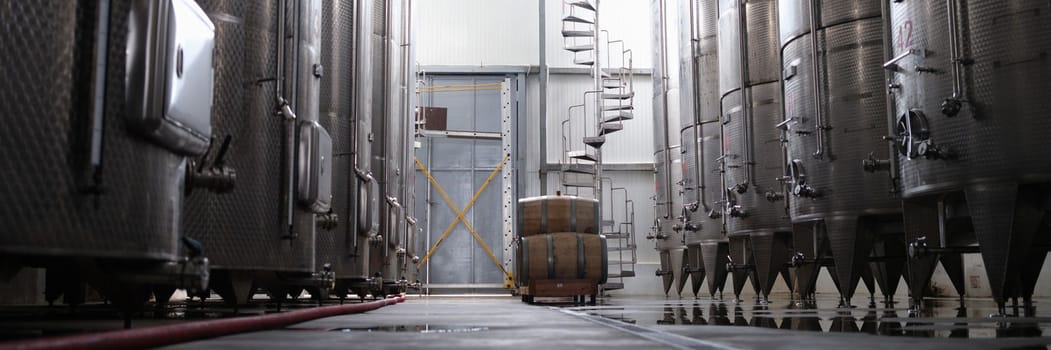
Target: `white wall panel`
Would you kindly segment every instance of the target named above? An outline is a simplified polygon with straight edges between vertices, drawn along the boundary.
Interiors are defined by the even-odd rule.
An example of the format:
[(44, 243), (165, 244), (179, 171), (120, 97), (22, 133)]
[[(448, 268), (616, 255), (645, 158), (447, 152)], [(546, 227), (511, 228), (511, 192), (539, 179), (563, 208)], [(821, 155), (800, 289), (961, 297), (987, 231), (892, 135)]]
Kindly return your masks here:
[[(415, 15), (418, 19), (417, 40), (417, 60), (424, 65), (463, 65), (467, 66), (520, 65), (539, 65), (538, 0), (416, 0), (414, 4)], [(613, 39), (624, 40), (626, 45), (635, 52), (634, 64), (636, 68), (651, 68), (651, 47), (648, 23), (648, 2), (635, 0), (600, 0), (600, 22), (602, 28), (609, 31)], [(563, 11), (563, 2), (559, 0), (545, 0), (547, 4), (547, 40), (548, 64), (553, 67), (572, 67), (572, 54), (562, 49), (563, 41), (561, 34)]]
[(419, 19), (417, 31), (417, 60), (423, 65), (451, 65), (474, 66), (511, 65), (539, 65), (538, 3), (534, 1), (508, 0), (416, 0), (414, 4), (415, 16)]
[(539, 172), (542, 162), (540, 155), (540, 142), (532, 141), (539, 138), (540, 113), (539, 112), (539, 78), (536, 74), (526, 77), (526, 101), (525, 115), (520, 117), (526, 118), (526, 130), (519, 130), (519, 137), (525, 138), (526, 149), (519, 152), (526, 152), (526, 163), (524, 168), (526, 173), (518, 175), (526, 177), (526, 187), (521, 195), (524, 197), (536, 196), (541, 195), (540, 191)]
[[(611, 37), (615, 40), (624, 40), (626, 47), (632, 49), (634, 53), (634, 68), (652, 68), (650, 53), (653, 46), (650, 39), (649, 5), (647, 1), (633, 0), (599, 0), (600, 16), (599, 20), (601, 28), (610, 32)], [(564, 41), (561, 35), (564, 6), (562, 0), (547, 0), (546, 45), (548, 57), (548, 65), (554, 67), (564, 67), (573, 66), (572, 60), (573, 54), (563, 49)], [(615, 58), (613, 63), (619, 63), (619, 58)]]
[[(634, 120), (624, 121), (624, 130), (609, 135), (603, 149), (604, 163), (648, 163), (653, 161), (653, 129), (651, 100), (644, 96), (652, 96), (652, 86), (649, 82), (649, 76), (636, 75), (635, 79), (636, 97), (634, 101)], [(568, 118), (568, 107), (584, 103), (584, 93), (592, 89), (592, 80), (590, 76), (577, 74), (552, 74), (549, 79), (547, 112), (548, 130), (547, 141), (549, 162), (556, 163), (562, 159), (563, 144), (562, 135), (562, 122)], [(583, 109), (573, 109), (572, 135), (568, 135), (569, 150), (578, 150), (583, 148), (582, 137)], [(587, 119), (589, 135), (594, 135), (594, 118), (591, 114)], [(589, 115), (594, 109), (593, 104), (588, 104)], [(593, 95), (587, 95), (590, 100)]]

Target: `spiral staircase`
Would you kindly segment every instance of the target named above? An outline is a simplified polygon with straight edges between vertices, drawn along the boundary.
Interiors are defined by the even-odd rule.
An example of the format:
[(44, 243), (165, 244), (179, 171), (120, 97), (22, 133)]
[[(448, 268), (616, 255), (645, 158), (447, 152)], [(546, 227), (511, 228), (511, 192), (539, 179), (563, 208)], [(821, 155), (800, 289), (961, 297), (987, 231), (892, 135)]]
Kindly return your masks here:
[[(606, 236), (608, 244), (609, 279), (602, 289), (611, 290), (624, 289), (623, 278), (635, 276), (636, 252), (634, 202), (630, 200), (626, 188), (615, 187), (611, 179), (602, 175), (602, 148), (606, 143), (608, 135), (625, 130), (624, 121), (633, 119), (635, 90), (633, 81), (632, 50), (626, 49), (623, 41), (612, 39), (610, 33), (599, 28), (599, 0), (570, 0), (563, 2), (562, 35), (564, 49), (572, 53), (573, 63), (590, 69), (593, 85), (590, 90), (583, 93), (583, 102), (568, 108), (562, 124), (562, 155), (560, 180), (566, 194), (593, 196), (601, 202), (608, 202), (609, 216), (601, 218), (602, 234)], [(623, 201), (614, 201), (616, 193), (623, 193)], [(606, 201), (602, 198), (604, 194), (610, 196)]]

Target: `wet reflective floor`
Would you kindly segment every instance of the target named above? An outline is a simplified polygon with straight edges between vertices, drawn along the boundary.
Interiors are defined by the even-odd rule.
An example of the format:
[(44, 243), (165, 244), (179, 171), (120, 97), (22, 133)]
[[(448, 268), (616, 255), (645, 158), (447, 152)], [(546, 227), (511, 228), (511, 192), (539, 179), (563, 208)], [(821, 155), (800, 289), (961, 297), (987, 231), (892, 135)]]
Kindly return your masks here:
[(421, 324), (417, 325), (393, 325), (385, 326), (357, 327), (337, 328), (331, 329), (328, 331), (347, 332), (402, 332), (425, 333), (468, 333), (489, 331), (491, 327), (477, 326), (456, 326), (429, 324)]
[[(598, 306), (575, 306), (554, 298), (537, 305), (523, 304), (518, 297), (502, 296), (410, 297), (407, 302), (363, 313), (322, 318), (278, 329), (238, 334), (174, 345), (172, 349), (324, 349), (347, 348), (390, 349), (490, 349), (497, 348), (634, 350), (639, 349), (842, 349), (859, 350), (897, 348), (906, 349), (1047, 349), (1051, 341), (1051, 300), (1037, 300), (1034, 317), (988, 317), (997, 310), (990, 300), (968, 300), (962, 310), (956, 300), (931, 300), (918, 315), (901, 306), (869, 308), (867, 298), (856, 300), (859, 308), (838, 308), (835, 298), (819, 299), (815, 305), (798, 305), (773, 296), (770, 304), (758, 305), (753, 301), (738, 303), (730, 301), (654, 297), (640, 298), (616, 297), (603, 299)], [(28, 338), (122, 328), (118, 316), (101, 304), (72, 311), (57, 307), (0, 308), (0, 334), (10, 338)], [(279, 312), (274, 305), (260, 304), (233, 310), (212, 299), (205, 303), (176, 303), (163, 310), (138, 314), (133, 323), (135, 327), (235, 316), (244, 316)], [(307, 300), (283, 304), (282, 311), (313, 306)]]
[[(124, 329), (123, 315), (110, 305), (99, 303), (89, 303), (73, 307), (65, 305), (45, 306), (0, 306), (0, 341), (25, 339), (116, 330)], [(145, 305), (142, 310), (133, 314), (131, 324), (135, 328), (232, 317), (255, 316), (294, 310), (313, 308), (317, 305), (316, 301), (306, 300), (290, 300), (280, 305), (266, 301), (261, 295), (252, 304), (234, 308), (227, 305), (217, 298), (199, 301), (172, 302), (162, 307), (152, 304)], [(327, 301), (325, 305), (338, 305), (339, 301)]]
[(1038, 300), (1035, 304), (1034, 317), (996, 317), (997, 309), (992, 300), (966, 300), (962, 309), (958, 300), (928, 300), (918, 314), (900, 305), (891, 307), (864, 305), (851, 308), (839, 308), (836, 298), (818, 299), (816, 303), (805, 304), (789, 302), (787, 297), (781, 300), (772, 297), (769, 303), (757, 304), (753, 301), (740, 302), (700, 299), (609, 299), (605, 304), (584, 307), (568, 306), (568, 309), (606, 318), (644, 326), (705, 325), (748, 327), (814, 332), (860, 333), (875, 335), (935, 338), (994, 338), (1051, 336), (1051, 302)]

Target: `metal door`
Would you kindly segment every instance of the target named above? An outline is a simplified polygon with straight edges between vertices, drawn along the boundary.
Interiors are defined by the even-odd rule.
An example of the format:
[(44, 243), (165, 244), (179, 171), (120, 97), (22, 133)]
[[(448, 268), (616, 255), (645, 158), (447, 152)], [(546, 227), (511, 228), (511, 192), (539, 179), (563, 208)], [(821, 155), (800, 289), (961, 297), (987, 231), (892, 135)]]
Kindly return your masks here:
[[(465, 213), (464, 220), (472, 225), (480, 237), (502, 263), (513, 258), (505, 255), (504, 216), (503, 192), (506, 181), (514, 181), (501, 176), (497, 170), (505, 155), (502, 127), (502, 87), (505, 77), (501, 75), (488, 76), (440, 76), (428, 77), (421, 96), (421, 106), (447, 108), (446, 130), (425, 130), (417, 157), (435, 179), (436, 186), (417, 167), (417, 199), (417, 213), (423, 213), (419, 226), (424, 230), (422, 252), (433, 250), (432, 255), (425, 263), (423, 279), (429, 289), (472, 291), (501, 288), (505, 279), (504, 274), (463, 223), (458, 222), (437, 249), (431, 249), (458, 216), (440, 195), (438, 185), (444, 190), (459, 211), (472, 204)], [(511, 167), (509, 159), (503, 166)], [(485, 181), (495, 174), (490, 182)]]

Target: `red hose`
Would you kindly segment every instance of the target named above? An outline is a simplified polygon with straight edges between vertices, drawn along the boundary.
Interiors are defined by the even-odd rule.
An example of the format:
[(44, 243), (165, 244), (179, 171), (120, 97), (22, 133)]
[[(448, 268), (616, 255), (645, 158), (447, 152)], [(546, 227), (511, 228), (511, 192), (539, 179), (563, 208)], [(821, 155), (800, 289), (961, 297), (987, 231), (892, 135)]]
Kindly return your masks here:
[(86, 334), (37, 339), (0, 343), (0, 349), (134, 349), (149, 348), (247, 332), (278, 328), (315, 319), (340, 315), (366, 312), (405, 301), (405, 296), (400, 296), (365, 303), (330, 306), (266, 315), (191, 322), (179, 324)]

